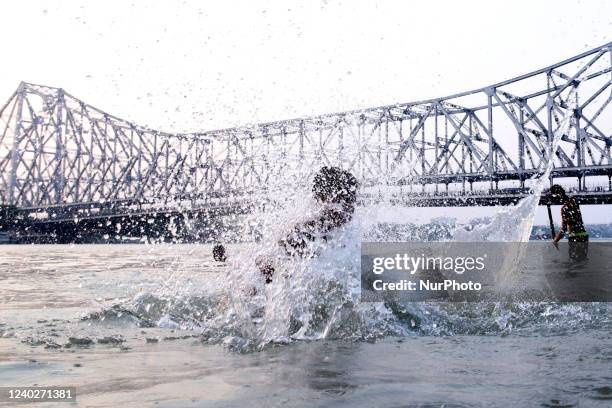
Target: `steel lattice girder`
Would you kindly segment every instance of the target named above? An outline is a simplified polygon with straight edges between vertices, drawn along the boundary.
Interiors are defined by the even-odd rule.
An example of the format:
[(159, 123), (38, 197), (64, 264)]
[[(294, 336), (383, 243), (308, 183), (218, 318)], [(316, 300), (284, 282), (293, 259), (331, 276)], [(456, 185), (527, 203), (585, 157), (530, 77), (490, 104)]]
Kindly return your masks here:
[(359, 177), (364, 185), (443, 184), (470, 181), (522, 180), (542, 170), (549, 159), (546, 148), (565, 115), (571, 114), (570, 130), (563, 135), (554, 156), (554, 175), (612, 174), (612, 117), (610, 103), (612, 99), (612, 42), (540, 70), (483, 88), (436, 99), (200, 133), (172, 134), (149, 129), (111, 115), (89, 105), (58, 88), (22, 83), (0, 111), (0, 191), (4, 203), (24, 207), (42, 207), (61, 204), (120, 202), (160, 203), (181, 200), (203, 203), (234, 198), (254, 197), (261, 191), (283, 184), (304, 183), (321, 165), (337, 165), (350, 170)]

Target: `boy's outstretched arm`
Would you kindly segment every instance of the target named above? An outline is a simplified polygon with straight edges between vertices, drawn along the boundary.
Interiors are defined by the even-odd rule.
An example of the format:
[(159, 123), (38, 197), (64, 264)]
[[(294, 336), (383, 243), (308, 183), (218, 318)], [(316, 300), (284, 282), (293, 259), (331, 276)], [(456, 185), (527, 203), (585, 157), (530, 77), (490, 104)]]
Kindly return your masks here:
[(563, 237), (567, 229), (567, 226), (565, 218), (565, 217), (562, 210), (562, 219), (561, 226), (559, 230), (553, 240), (553, 245), (559, 250), (558, 243)]

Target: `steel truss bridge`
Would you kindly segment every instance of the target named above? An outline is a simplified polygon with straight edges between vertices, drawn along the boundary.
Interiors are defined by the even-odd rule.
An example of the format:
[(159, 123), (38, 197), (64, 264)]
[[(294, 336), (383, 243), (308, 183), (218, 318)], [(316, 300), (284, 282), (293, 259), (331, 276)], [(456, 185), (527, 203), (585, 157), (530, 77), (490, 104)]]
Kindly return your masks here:
[[(573, 183), (574, 194), (584, 203), (612, 203), (612, 108), (612, 42), (539, 70), (482, 88), (435, 99), (196, 133), (168, 133), (143, 127), (95, 108), (60, 88), (22, 83), (0, 110), (0, 195), (3, 205), (13, 207), (21, 216), (44, 224), (79, 218), (84, 220), (128, 215), (208, 211), (231, 212), (259, 200), (275, 188), (305, 183), (323, 165), (338, 165), (351, 171), (363, 182), (362, 200), (376, 200), (383, 188), (395, 201), (406, 205), (488, 205), (513, 203), (526, 194), (525, 180), (542, 173), (549, 160), (553, 160), (551, 179), (566, 178)], [(556, 132), (563, 132), (552, 158), (547, 152)], [(570, 125), (562, 128), (566, 117)]]

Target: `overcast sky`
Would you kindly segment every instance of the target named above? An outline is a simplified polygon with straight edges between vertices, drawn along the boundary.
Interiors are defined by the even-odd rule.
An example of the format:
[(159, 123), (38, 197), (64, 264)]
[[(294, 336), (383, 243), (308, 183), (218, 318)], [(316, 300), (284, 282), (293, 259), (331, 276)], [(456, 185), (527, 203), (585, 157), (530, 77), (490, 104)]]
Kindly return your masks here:
[(612, 1), (381, 1), (207, 1), (87, 1), (5, 1), (0, 8), (0, 31), (2, 50), (0, 101), (8, 98), (21, 80), (64, 88), (74, 95), (114, 115), (163, 131), (195, 131), (429, 98), (483, 86), (542, 67), (612, 40)]

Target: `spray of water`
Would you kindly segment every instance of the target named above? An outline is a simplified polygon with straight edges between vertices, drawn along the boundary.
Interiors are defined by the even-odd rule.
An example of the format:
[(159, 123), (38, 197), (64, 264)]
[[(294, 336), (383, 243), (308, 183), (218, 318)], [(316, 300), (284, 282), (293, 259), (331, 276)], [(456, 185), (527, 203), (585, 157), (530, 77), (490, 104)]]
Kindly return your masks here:
[(525, 182), (531, 192), (529, 196), (523, 199), (515, 206), (502, 209), (487, 222), (482, 222), (476, 225), (473, 229), (469, 230), (460, 225), (453, 234), (455, 240), (464, 242), (479, 241), (514, 242), (528, 242), (540, 197), (547, 184), (554, 165), (554, 154), (563, 135), (567, 135), (571, 126), (576, 102), (574, 97), (576, 89), (572, 88), (567, 98), (568, 106), (557, 128), (553, 133), (550, 143), (544, 143), (544, 157), (548, 159), (540, 163), (540, 172)]
[[(233, 348), (248, 350), (269, 344), (296, 340), (336, 339), (373, 339), (393, 335), (472, 333), (503, 332), (540, 323), (552, 328), (557, 318), (565, 324), (569, 315), (580, 321), (584, 308), (536, 304), (426, 304), (387, 305), (380, 303), (359, 303), (360, 283), (359, 275), (360, 259), (359, 245), (362, 240), (479, 241), (499, 241), (524, 242), (528, 240), (540, 196), (548, 180), (553, 164), (553, 155), (560, 139), (570, 128), (574, 106), (574, 90), (570, 90), (569, 105), (544, 153), (548, 160), (542, 162), (539, 175), (526, 182), (532, 193), (515, 206), (503, 209), (488, 221), (482, 221), (470, 229), (453, 221), (444, 225), (427, 223), (415, 218), (420, 212), (391, 205), (390, 177), (382, 182), (382, 201), (358, 208), (351, 221), (324, 238), (320, 237), (309, 243), (302, 256), (289, 256), (278, 243), (295, 225), (320, 213), (323, 206), (311, 197), (312, 169), (298, 164), (292, 168), (283, 168), (287, 178), (268, 180), (268, 203), (243, 218), (243, 236), (256, 239), (231, 252), (226, 274), (197, 287), (184, 285), (187, 276), (178, 276), (173, 285), (166, 283), (163, 289), (154, 294), (141, 294), (125, 307), (153, 325), (198, 330), (207, 341), (224, 343)], [(257, 264), (260, 258), (273, 265), (275, 272), (272, 282), (267, 284)], [(383, 222), (406, 227), (385, 229), (380, 227)], [(512, 254), (507, 262), (515, 262), (519, 254)], [(282, 160), (273, 161), (278, 166), (285, 166)]]
[[(337, 332), (342, 332), (348, 322), (353, 332), (373, 332), (375, 327), (386, 334), (399, 332), (399, 325), (387, 324), (391, 321), (398, 322), (398, 310), (389, 310), (383, 305), (360, 306), (357, 301), (359, 293), (359, 242), (379, 226), (380, 215), (384, 212), (387, 217), (402, 210), (383, 202), (359, 209), (351, 223), (339, 229), (327, 240), (314, 240), (303, 257), (287, 256), (277, 243), (295, 224), (312, 217), (322, 209), (312, 198), (307, 186), (290, 190), (296, 194), (290, 199), (284, 198), (273, 211), (252, 213), (246, 224), (258, 223), (262, 241), (247, 248), (232, 262), (229, 274), (230, 313), (236, 318), (239, 335), (259, 343), (284, 342), (293, 339), (318, 339), (333, 336)], [(540, 175), (528, 181), (532, 194), (514, 207), (502, 210), (487, 223), (480, 224), (469, 231), (463, 226), (456, 226), (448, 239), (459, 241), (499, 241), (522, 242), (528, 240), (538, 202), (552, 168), (552, 155), (562, 135), (568, 132), (573, 109), (570, 105), (545, 153), (549, 160), (542, 164)], [(271, 260), (276, 271), (273, 282), (266, 285), (254, 259), (263, 258)], [(419, 310), (402, 309), (413, 327), (424, 311), (441, 313), (439, 309), (423, 307)], [(404, 223), (410, 220), (405, 213), (396, 217)], [(515, 262), (520, 253), (509, 256), (509, 262)], [(282, 195), (283, 187), (277, 187), (276, 194)], [(440, 237), (430, 237), (419, 237), (432, 240)], [(384, 330), (379, 329), (384, 321)]]

